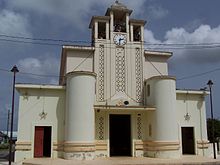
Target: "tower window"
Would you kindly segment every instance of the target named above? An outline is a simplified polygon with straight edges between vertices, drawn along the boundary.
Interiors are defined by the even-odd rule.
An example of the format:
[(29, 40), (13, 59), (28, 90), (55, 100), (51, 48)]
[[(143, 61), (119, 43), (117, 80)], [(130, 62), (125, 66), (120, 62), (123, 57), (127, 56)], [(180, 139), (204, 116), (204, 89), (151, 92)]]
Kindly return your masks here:
[(117, 32), (126, 32), (126, 17), (125, 13), (122, 13), (118, 11), (115, 11), (114, 14), (114, 31)]
[(117, 32), (126, 32), (126, 27), (125, 23), (119, 22), (121, 23), (116, 23), (114, 26), (114, 31)]
[(122, 26), (120, 24), (116, 24), (115, 27), (114, 31), (117, 32), (121, 32), (122, 30)]
[(150, 94), (150, 85), (148, 83), (147, 88), (147, 95), (149, 98)]
[(135, 26), (134, 25), (133, 30), (134, 41), (141, 41), (141, 26)]
[(152, 136), (152, 125), (150, 123), (148, 127), (150, 128), (148, 128), (149, 130), (148, 134), (150, 135), (148, 136)]
[(106, 39), (106, 23), (104, 22), (98, 22), (98, 38), (101, 39)]

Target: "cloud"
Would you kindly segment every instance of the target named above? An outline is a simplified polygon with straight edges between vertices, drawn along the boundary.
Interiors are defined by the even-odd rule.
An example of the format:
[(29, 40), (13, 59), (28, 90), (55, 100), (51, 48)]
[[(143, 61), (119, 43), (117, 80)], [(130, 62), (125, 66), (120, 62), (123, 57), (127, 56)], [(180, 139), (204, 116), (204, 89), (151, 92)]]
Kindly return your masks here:
[(147, 10), (147, 12), (148, 16), (152, 19), (161, 19), (165, 17), (169, 14), (169, 11), (161, 6), (157, 5), (158, 6), (154, 5), (149, 5), (151, 6), (148, 6), (146, 10)]
[[(164, 37), (164, 40), (162, 41), (155, 39), (153, 33), (149, 30), (145, 29), (145, 40), (151, 43), (170, 44), (195, 44), (195, 45), (187, 46), (181, 45), (183, 46), (173, 45), (164, 47), (164, 48), (170, 47), (170, 52), (171, 50), (174, 54), (173, 59), (176, 61), (180, 61), (184, 60), (188, 62), (203, 64), (213, 63), (220, 62), (220, 55), (219, 57), (220, 47), (205, 49), (204, 46), (199, 45), (201, 46), (197, 49), (195, 49), (194, 50), (196, 44), (199, 44), (206, 43), (205, 46), (210, 45), (208, 46), (213, 46), (215, 42), (216, 43), (220, 43), (220, 24), (218, 27), (212, 28), (208, 25), (200, 25), (199, 27), (192, 32), (191, 33), (187, 31), (183, 28), (172, 28), (171, 30), (167, 31)], [(163, 48), (160, 44), (156, 46), (154, 44), (153, 48), (155, 49), (159, 49)], [(174, 49), (171, 48), (180, 48), (182, 49)], [(220, 44), (216, 44), (219, 46)], [(167, 49), (163, 49), (165, 50), (167, 51)]]
[(146, 29), (144, 30), (145, 38), (145, 42), (149, 43), (153, 43), (157, 44), (161, 43), (161, 41), (156, 39), (155, 38), (153, 32), (150, 30)]
[(220, 34), (220, 26), (217, 27), (212, 29), (209, 25), (201, 25), (191, 33), (187, 32), (184, 28), (174, 28), (169, 31), (166, 32), (165, 39), (170, 42), (174, 42), (191, 43), (207, 43), (220, 42), (220, 39), (218, 35)]
[[(59, 59), (53, 57), (47, 56), (43, 58), (38, 58), (30, 57), (22, 59), (18, 61), (18, 67), (20, 71), (21, 72), (26, 73), (30, 73), (40, 75), (47, 75), (58, 76), (59, 68)], [(49, 77), (49, 82), (55, 82), (55, 78), (53, 77)], [(36, 77), (30, 74), (31, 77), (35, 78), (39, 78), (40, 77)]]
[(131, 14), (140, 15), (140, 17), (143, 13), (145, 9), (144, 8), (144, 3), (148, 0), (134, 0), (136, 1), (132, 0), (128, 0), (126, 1), (122, 1), (123, 4), (127, 5), (128, 8), (133, 10), (135, 12)]
[(191, 32), (198, 28), (202, 23), (204, 20), (205, 19), (195, 19), (191, 21), (184, 26), (184, 29), (187, 31)]
[[(93, 14), (92, 15), (99, 14), (100, 14), (100, 10), (104, 16), (105, 12), (101, 10), (105, 10), (109, 7), (114, 3), (114, 1), (104, 0), (82, 0), (75, 2), (77, 1), (63, 0), (46, 0), (48, 1), (42, 0), (31, 0), (33, 1), (25, 0), (9, 0), (8, 2), (8, 6), (13, 9), (19, 9), (23, 11), (24, 12), (25, 11), (32, 12), (38, 15), (40, 15), (44, 17), (51, 16), (58, 21), (63, 21), (58, 24), (59, 26), (64, 25), (69, 23), (78, 28), (79, 29), (83, 27), (84, 26), (88, 27), (88, 20), (85, 18), (90, 19), (92, 12)], [(135, 11), (139, 12), (145, 1), (146, 0), (135, 0), (137, 1), (129, 0), (125, 1), (121, 2), (121, 3), (125, 4), (133, 9), (140, 9)]]
[(32, 36), (31, 32), (30, 31), (29, 21), (27, 17), (23, 15), (19, 14), (9, 10), (4, 10), (0, 11), (0, 33), (3, 34), (9, 35), (28, 36)]

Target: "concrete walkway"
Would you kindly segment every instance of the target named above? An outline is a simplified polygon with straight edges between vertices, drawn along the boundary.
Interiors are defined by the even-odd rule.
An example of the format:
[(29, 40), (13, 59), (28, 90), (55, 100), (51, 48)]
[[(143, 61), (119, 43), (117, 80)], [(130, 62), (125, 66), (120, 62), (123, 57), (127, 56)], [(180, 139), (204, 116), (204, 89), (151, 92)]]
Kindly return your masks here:
[(211, 165), (220, 165), (220, 160), (215, 160), (211, 158), (207, 158), (199, 156), (183, 156), (179, 159), (166, 159), (150, 158), (142, 157), (144, 158), (124, 157), (120, 157), (102, 158), (98, 158), (94, 160), (75, 161), (73, 160), (56, 159), (46, 158), (38, 158), (27, 160), (23, 162), (23, 165), (82, 165), (80, 164), (87, 165), (157, 165), (163, 165), (167, 164), (176, 165), (206, 165), (204, 164)]
[[(4, 160), (0, 160), (0, 165), (8, 165), (9, 164), (8, 161)], [(12, 162), (11, 165), (22, 165), (21, 161), (19, 164), (17, 163)]]

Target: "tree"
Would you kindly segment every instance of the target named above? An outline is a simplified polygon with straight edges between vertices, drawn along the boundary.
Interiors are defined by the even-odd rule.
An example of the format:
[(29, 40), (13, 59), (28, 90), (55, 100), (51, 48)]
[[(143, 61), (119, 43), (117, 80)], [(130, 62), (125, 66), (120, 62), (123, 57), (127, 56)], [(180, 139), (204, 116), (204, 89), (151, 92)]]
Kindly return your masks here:
[[(216, 142), (216, 138), (219, 137), (220, 137), (220, 120), (216, 119), (213, 119), (214, 123), (214, 138)], [(212, 119), (208, 118), (207, 121), (207, 126), (208, 140), (211, 142), (213, 142), (212, 131)]]

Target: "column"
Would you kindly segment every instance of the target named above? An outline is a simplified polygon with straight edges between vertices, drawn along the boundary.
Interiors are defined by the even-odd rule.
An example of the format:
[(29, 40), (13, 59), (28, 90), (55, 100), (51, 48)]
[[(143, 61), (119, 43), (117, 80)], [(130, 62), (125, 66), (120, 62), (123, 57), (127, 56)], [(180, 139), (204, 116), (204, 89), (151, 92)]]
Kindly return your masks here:
[(67, 159), (90, 160), (95, 157), (95, 137), (94, 132), (95, 128), (94, 113), (94, 107), (93, 109), (95, 98), (95, 88), (96, 74), (92, 72), (78, 71), (67, 73), (66, 98), (65, 132), (64, 153), (64, 158)]
[(147, 82), (148, 90), (146, 96), (148, 96), (146, 99), (147, 105), (153, 106), (157, 107), (155, 111), (152, 115), (152, 137), (153, 141), (146, 142), (148, 146), (149, 152), (146, 154), (153, 157), (168, 158), (180, 157), (180, 144), (178, 135), (179, 135), (177, 120), (176, 103), (176, 82), (174, 77), (166, 76), (156, 76), (151, 78), (146, 81)]

